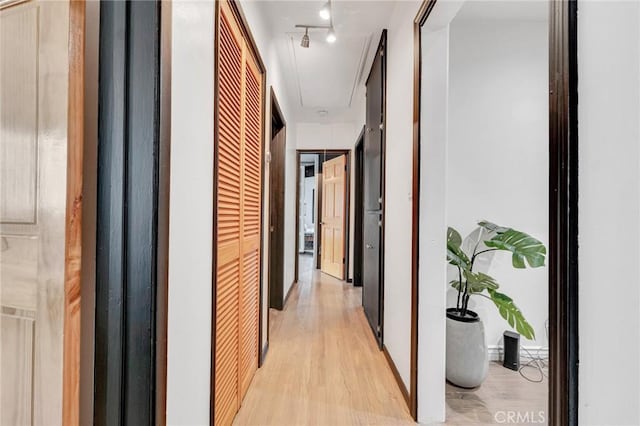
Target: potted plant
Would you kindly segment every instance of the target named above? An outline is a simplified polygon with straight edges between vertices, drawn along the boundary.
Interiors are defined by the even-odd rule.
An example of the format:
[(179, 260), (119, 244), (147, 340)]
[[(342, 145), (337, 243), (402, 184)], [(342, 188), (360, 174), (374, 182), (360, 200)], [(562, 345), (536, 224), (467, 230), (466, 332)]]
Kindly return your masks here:
[(447, 327), (446, 332), (446, 377), (448, 381), (460, 387), (471, 388), (479, 386), (485, 379), (488, 368), (488, 354), (483, 323), (477, 313), (469, 309), (469, 301), (472, 296), (484, 297), (492, 301), (503, 318), (524, 337), (530, 340), (536, 339), (534, 330), (511, 298), (505, 294), (498, 291), (499, 285), (493, 277), (473, 269), (479, 257), (497, 251), (507, 251), (512, 253), (512, 264), (514, 268), (523, 269), (527, 267), (536, 268), (544, 266), (546, 254), (546, 248), (540, 241), (523, 232), (484, 221), (480, 221), (478, 239), (470, 253), (465, 252), (462, 246), (462, 238), (459, 232), (449, 226), (447, 234), (447, 262), (457, 268), (457, 278), (449, 283), (457, 292), (456, 307), (447, 309), (446, 316)]

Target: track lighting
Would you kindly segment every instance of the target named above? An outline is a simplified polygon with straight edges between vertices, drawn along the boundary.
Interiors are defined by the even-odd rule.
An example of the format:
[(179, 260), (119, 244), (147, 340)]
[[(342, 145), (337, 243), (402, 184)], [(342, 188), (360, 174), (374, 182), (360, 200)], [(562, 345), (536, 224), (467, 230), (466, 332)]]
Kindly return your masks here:
[(331, 17), (331, 6), (330, 1), (327, 1), (321, 9), (320, 8), (319, 14), (321, 18), (325, 20), (329, 20)]
[(309, 44), (310, 42), (308, 34), (308, 28), (305, 28), (305, 33), (302, 38), (300, 46), (304, 48), (309, 48)]
[(330, 28), (327, 34), (326, 41), (329, 43), (334, 43), (336, 40), (336, 35), (333, 27), (330, 27)]
[(302, 37), (300, 44), (301, 48), (309, 48), (310, 43), (310, 39), (308, 33), (308, 29), (324, 29), (328, 30), (326, 40), (329, 43), (334, 43), (337, 39), (333, 25), (307, 25), (299, 24), (294, 26), (297, 28), (305, 28), (305, 33)]

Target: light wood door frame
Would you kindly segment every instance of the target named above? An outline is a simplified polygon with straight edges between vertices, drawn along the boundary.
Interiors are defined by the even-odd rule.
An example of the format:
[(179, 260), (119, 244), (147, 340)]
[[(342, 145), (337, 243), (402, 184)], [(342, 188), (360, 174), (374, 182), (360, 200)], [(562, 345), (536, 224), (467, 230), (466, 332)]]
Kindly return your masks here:
[[(578, 424), (578, 261), (578, 116), (578, 97), (577, 18), (578, 0), (549, 0), (549, 84), (553, 89), (549, 93), (549, 290), (550, 352), (548, 418), (550, 424), (561, 426)], [(412, 226), (413, 230), (412, 249), (410, 408), (412, 416), (417, 420), (418, 310), (419, 285), (418, 274), (419, 259), (420, 175), (420, 108), (422, 63), (421, 58), (421, 30), (438, 0), (424, 0), (414, 21), (413, 159), (412, 164)]]
[(82, 218), (84, 131), (84, 120), (85, 100), (84, 96), (85, 48), (85, 2), (81, 0), (72, 0), (69, 5), (69, 75), (68, 98), (67, 199), (66, 207), (65, 276), (64, 338), (63, 353), (63, 425), (80, 425), (80, 390), (81, 282), (82, 252)]
[[(215, 90), (214, 101), (215, 115), (214, 120), (218, 124), (219, 106), (219, 79), (220, 71), (218, 58), (220, 54), (218, 43), (220, 35), (221, 3), (224, 1), (229, 7), (237, 23), (247, 47), (247, 53), (252, 56), (256, 66), (261, 75), (261, 103), (260, 132), (263, 151), (266, 139), (265, 128), (266, 69), (240, 4), (237, 0), (217, 0), (215, 14), (215, 46), (214, 50), (215, 64), (215, 77), (214, 82)], [(218, 183), (218, 167), (214, 167), (213, 220), (213, 252), (212, 303), (211, 370), (210, 415), (210, 424), (214, 425), (215, 417), (216, 339), (216, 312), (217, 296), (216, 292), (218, 247), (216, 234), (217, 226), (218, 195), (217, 191)], [(263, 356), (262, 337), (262, 313), (264, 308), (262, 299), (264, 278), (263, 273), (263, 256), (259, 255), (259, 262), (258, 340), (258, 362), (260, 366)], [(219, 127), (217, 124), (214, 129), (214, 157), (218, 159)], [(260, 199), (264, 204), (264, 158), (260, 167), (261, 179)], [(260, 251), (264, 245), (264, 216), (261, 209), (261, 221), (259, 243)]]
[[(67, 169), (65, 207), (63, 302), (62, 380), (62, 411), (61, 423), (67, 425), (80, 425), (80, 408), (81, 298), (81, 289), (83, 202), (83, 175), (84, 130), (85, 102), (84, 91), (85, 79), (84, 75), (85, 61), (85, 2), (81, 0), (70, 0), (68, 7), (68, 38), (67, 113)], [(12, 12), (29, 1), (9, 1), (0, 5), (0, 11)]]
[[(352, 279), (348, 277), (350, 258), (349, 254), (350, 240), (350, 231), (351, 221), (350, 217), (351, 189), (351, 174), (352, 170), (351, 163), (351, 150), (329, 149), (330, 150), (314, 149), (298, 149), (296, 152), (296, 193), (295, 210), (296, 214), (295, 227), (296, 236), (295, 241), (294, 262), (296, 274), (295, 281), (297, 282), (299, 278), (298, 274), (299, 268), (299, 233), (300, 229), (299, 224), (299, 203), (300, 193), (299, 189), (300, 181), (300, 154), (333, 155), (346, 155), (346, 163), (347, 169), (345, 177), (346, 192), (345, 199), (345, 204), (346, 214), (345, 219), (346, 223), (345, 228), (345, 256), (344, 273), (345, 281), (349, 282)], [(318, 205), (321, 206), (321, 191), (317, 187), (318, 199)], [(317, 241), (321, 244), (321, 239), (318, 238), (320, 233), (316, 232)], [(318, 263), (315, 268), (320, 268)], [(321, 169), (321, 162), (319, 168)]]

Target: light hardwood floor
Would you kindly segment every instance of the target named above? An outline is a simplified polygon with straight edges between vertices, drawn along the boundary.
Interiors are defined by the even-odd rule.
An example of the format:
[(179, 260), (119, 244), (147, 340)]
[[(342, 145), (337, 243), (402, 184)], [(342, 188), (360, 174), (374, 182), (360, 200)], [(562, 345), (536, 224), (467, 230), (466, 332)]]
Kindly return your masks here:
[[(383, 425), (414, 424), (393, 376), (383, 355), (378, 349), (362, 309), (360, 289), (312, 269), (311, 256), (300, 256), (300, 282), (294, 289), (283, 311), (271, 311), (270, 347), (264, 366), (256, 373), (241, 408), (234, 421), (234, 425), (350, 425), (354, 424)], [(539, 411), (546, 411), (548, 380), (541, 383), (529, 383), (516, 372), (504, 368), (496, 363), (491, 363), (488, 377), (481, 387), (470, 391), (446, 384), (446, 425), (471, 425), (498, 424), (511, 411), (537, 416)]]
[(264, 365), (256, 374), (233, 424), (240, 425), (333, 425), (366, 424), (392, 425), (413, 424), (405, 402), (382, 352), (377, 347), (361, 306), (361, 290), (312, 269), (309, 257), (302, 256), (300, 266), (300, 283), (293, 289), (284, 311), (271, 311), (270, 347)]
[[(540, 383), (529, 382), (517, 372), (505, 368), (499, 363), (491, 361), (487, 378), (479, 388), (469, 390), (456, 387), (446, 383), (446, 411), (447, 425), (479, 425), (502, 424), (507, 423), (507, 416), (521, 420), (510, 423), (525, 424), (546, 424), (548, 382), (546, 378)], [(539, 372), (528, 368), (525, 372), (531, 379), (539, 379)]]

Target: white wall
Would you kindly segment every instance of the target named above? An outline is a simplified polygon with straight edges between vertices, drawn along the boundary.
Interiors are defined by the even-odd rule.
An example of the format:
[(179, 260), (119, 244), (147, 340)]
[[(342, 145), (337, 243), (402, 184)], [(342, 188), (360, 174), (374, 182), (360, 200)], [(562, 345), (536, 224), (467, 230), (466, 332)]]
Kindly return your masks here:
[[(449, 104), (447, 183), (447, 225), (455, 228), (465, 237), (477, 228), (477, 222), (483, 219), (526, 232), (548, 245), (548, 28), (547, 20), (535, 21), (499, 20), (489, 21), (454, 19), (450, 27)], [(520, 344), (531, 347), (548, 347), (545, 324), (548, 317), (548, 271), (546, 267), (522, 270), (513, 268), (510, 253), (498, 252), (487, 272), (501, 284), (500, 290), (512, 298), (535, 330), (536, 340), (532, 342), (523, 338)], [(503, 345), (502, 333), (512, 328), (499, 314), (492, 301), (479, 297), (471, 297), (470, 308), (479, 314), (485, 325), (487, 343), (490, 348)], [(449, 286), (448, 307), (455, 307), (457, 291)], [(451, 265), (449, 280), (457, 278), (457, 271)]]
[(640, 425), (640, 282), (640, 187), (640, 6), (638, 2), (586, 1), (580, 3), (578, 23), (579, 157), (579, 343), (580, 350), (579, 385), (579, 420), (584, 425)]
[[(295, 227), (296, 217), (295, 213), (296, 169), (296, 127), (293, 118), (292, 99), (286, 92), (286, 78), (281, 69), (279, 56), (269, 27), (264, 17), (259, 0), (240, 0), (241, 6), (244, 14), (267, 70), (266, 77), (266, 83), (265, 122), (268, 128), (271, 121), (271, 101), (269, 93), (272, 87), (286, 122), (285, 183), (285, 218), (284, 289), (283, 297), (286, 295), (294, 280), (295, 240)], [(263, 241), (263, 292), (262, 331), (263, 347), (267, 339), (268, 293), (269, 241), (268, 237), (269, 211), (269, 195), (270, 163), (266, 162), (264, 170), (263, 229), (265, 237)], [(266, 159), (270, 146), (270, 131), (266, 131), (264, 151)]]
[(446, 183), (448, 112), (449, 26), (428, 26), (432, 21), (424, 27), (421, 37), (422, 61), (424, 72), (421, 77), (421, 140), (420, 159), (422, 166), (420, 180), (419, 256), (418, 367), (418, 420), (422, 423), (440, 422), (445, 420), (445, 352), (446, 324), (445, 319), (446, 293), (446, 266), (443, 255), (445, 248), (447, 218), (446, 213)]
[(385, 211), (384, 312), (384, 343), (395, 364), (404, 383), (408, 390), (410, 383), (411, 288), (411, 280), (412, 204), (411, 199), (412, 181), (413, 95), (413, 22), (420, 5), (420, 1), (401, 1), (396, 4), (388, 26), (387, 65), (386, 145), (385, 186), (386, 207)]
[(176, 0), (172, 2), (172, 76), (170, 210), (168, 317), (167, 425), (203, 425), (209, 423), (210, 400), (212, 245), (213, 144), (214, 118), (214, 3)]

